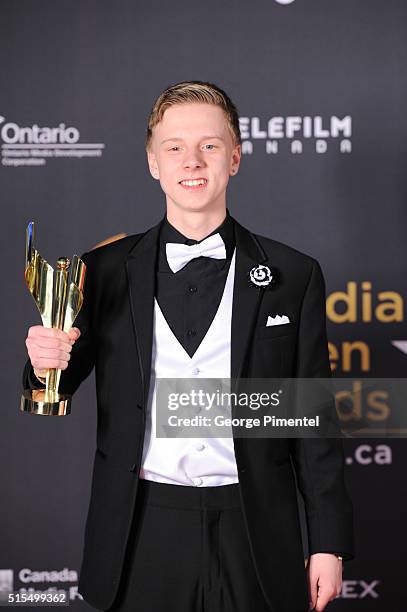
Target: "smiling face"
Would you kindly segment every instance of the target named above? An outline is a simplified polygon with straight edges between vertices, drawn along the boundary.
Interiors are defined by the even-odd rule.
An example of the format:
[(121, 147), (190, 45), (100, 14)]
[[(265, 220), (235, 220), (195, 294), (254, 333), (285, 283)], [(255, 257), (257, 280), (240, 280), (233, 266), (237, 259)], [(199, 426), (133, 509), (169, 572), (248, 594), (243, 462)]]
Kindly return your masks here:
[(166, 195), (167, 210), (179, 214), (183, 212), (212, 212), (226, 209), (226, 189), (230, 176), (237, 172), (241, 155), (241, 147), (235, 143), (224, 112), (219, 106), (203, 103), (185, 103), (171, 106), (165, 111), (161, 121), (154, 127), (151, 144), (147, 153), (150, 172), (155, 179), (159, 180), (162, 188)]

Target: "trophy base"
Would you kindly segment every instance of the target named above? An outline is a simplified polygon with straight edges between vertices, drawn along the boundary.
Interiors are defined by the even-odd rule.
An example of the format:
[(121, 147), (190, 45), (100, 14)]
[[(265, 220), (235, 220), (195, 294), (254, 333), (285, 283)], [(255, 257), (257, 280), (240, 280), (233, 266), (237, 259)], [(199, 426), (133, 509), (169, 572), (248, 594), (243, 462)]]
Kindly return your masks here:
[(64, 395), (54, 392), (48, 392), (44, 389), (38, 389), (36, 390), (25, 390), (21, 398), (20, 410), (27, 413), (51, 416), (64, 416), (70, 414), (71, 410), (71, 395)]

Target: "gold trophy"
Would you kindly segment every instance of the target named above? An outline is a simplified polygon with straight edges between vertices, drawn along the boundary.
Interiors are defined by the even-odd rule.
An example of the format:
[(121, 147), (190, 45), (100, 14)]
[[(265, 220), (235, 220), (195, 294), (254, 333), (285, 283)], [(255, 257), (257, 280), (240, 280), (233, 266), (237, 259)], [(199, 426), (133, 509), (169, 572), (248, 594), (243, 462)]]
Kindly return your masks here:
[[(54, 270), (34, 247), (34, 222), (29, 222), (26, 231), (26, 253), (25, 276), (26, 284), (34, 299), (40, 313), (44, 327), (55, 328), (68, 332), (80, 310), (83, 302), (83, 292), (86, 270), (86, 265), (77, 255), (73, 255), (72, 266), (69, 258), (62, 257), (57, 260), (57, 269), (54, 284)], [(21, 398), (20, 407), (22, 411), (34, 414), (63, 416), (70, 413), (71, 403), (71, 396), (58, 394), (61, 369), (48, 369), (46, 376), (46, 389), (30, 390), (25, 390)]]

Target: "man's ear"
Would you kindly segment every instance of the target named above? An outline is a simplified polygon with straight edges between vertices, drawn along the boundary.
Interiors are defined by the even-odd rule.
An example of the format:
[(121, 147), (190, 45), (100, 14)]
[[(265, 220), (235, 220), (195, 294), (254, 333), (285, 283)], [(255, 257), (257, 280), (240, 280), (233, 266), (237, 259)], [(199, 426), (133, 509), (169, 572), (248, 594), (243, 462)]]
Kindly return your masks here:
[(150, 172), (153, 178), (157, 180), (159, 179), (159, 171), (157, 162), (155, 154), (151, 151), (147, 151), (148, 164)]
[(238, 171), (241, 159), (241, 144), (237, 144), (232, 151), (231, 162), (231, 173), (234, 174)]

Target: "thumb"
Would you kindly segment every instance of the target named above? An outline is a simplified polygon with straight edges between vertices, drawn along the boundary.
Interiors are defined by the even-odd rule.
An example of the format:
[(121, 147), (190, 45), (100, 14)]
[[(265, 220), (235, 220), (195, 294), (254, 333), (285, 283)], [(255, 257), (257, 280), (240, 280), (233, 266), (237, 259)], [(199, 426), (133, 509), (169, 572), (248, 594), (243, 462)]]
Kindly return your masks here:
[(80, 328), (74, 327), (69, 330), (68, 334), (71, 340), (72, 340), (76, 341), (79, 337), (81, 333), (79, 329)]
[(318, 581), (317, 576), (311, 576), (310, 574), (309, 579), (309, 584), (310, 606), (310, 610), (314, 610), (317, 604), (318, 593), (317, 582)]

